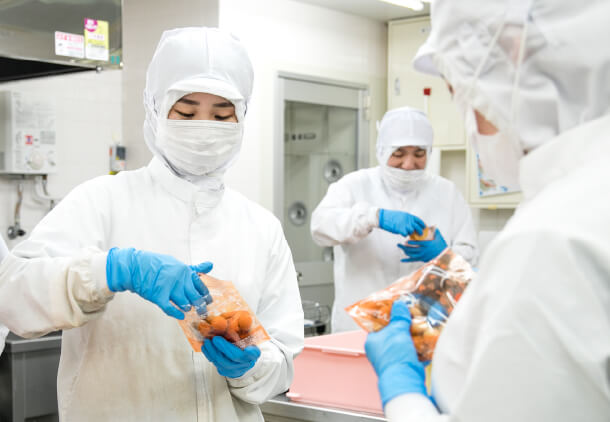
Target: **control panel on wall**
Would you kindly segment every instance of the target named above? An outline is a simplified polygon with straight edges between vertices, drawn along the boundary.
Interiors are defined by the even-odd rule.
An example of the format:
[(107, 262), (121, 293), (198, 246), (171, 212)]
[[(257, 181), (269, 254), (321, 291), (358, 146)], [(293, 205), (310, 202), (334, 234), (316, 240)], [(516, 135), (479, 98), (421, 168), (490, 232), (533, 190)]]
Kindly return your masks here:
[(0, 173), (7, 174), (47, 174), (57, 172), (56, 151), (55, 111), (51, 101), (30, 94), (8, 91), (0, 91)]

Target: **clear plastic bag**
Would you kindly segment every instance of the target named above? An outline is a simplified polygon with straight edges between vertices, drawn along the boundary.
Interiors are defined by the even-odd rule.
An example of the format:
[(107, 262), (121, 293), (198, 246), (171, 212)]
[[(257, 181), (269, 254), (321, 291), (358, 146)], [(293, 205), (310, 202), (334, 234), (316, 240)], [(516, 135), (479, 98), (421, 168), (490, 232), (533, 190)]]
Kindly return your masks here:
[(242, 349), (250, 345), (257, 345), (270, 339), (266, 331), (246, 302), (239, 293), (232, 282), (219, 280), (205, 274), (198, 274), (208, 289), (213, 300), (207, 307), (207, 314), (200, 315), (193, 309), (186, 313), (184, 320), (180, 320), (179, 323), (192, 347), (196, 352), (200, 352), (204, 339), (216, 336), (221, 336)]
[(380, 330), (389, 323), (392, 305), (397, 300), (402, 300), (408, 305), (412, 316), (411, 334), (420, 361), (430, 361), (438, 338), (448, 318), (469, 282), (473, 279), (474, 273), (469, 263), (451, 250), (447, 248), (436, 258), (409, 275), (401, 278), (383, 290), (374, 293), (345, 309), (358, 325), (367, 331), (371, 332)]

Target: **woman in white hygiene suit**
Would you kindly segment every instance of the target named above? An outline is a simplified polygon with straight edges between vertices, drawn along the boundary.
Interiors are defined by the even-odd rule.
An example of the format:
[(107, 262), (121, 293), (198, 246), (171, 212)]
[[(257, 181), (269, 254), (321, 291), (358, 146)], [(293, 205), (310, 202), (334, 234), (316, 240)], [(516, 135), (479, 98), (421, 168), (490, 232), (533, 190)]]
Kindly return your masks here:
[[(223, 173), (236, 160), (241, 144), (246, 105), (251, 95), (253, 71), (243, 45), (231, 35), (213, 28), (181, 28), (164, 32), (146, 74), (144, 137), (154, 156), (147, 167), (94, 179), (77, 187), (48, 214), (33, 231), (30, 238), (18, 245), (0, 266), (0, 320), (19, 336), (32, 337), (63, 329), (62, 348), (58, 379), (59, 410), (61, 421), (263, 421), (258, 404), (288, 389), (293, 373), (293, 358), (303, 346), (303, 316), (292, 257), (278, 220), (266, 210), (223, 185)], [(209, 271), (210, 265), (201, 261), (213, 262), (212, 276), (233, 282), (273, 339), (244, 351), (229, 343), (207, 341), (206, 355), (192, 350), (176, 320), (163, 313), (176, 314), (156, 297), (170, 287), (176, 274), (184, 272), (176, 262), (192, 263), (194, 271)], [(138, 295), (117, 292), (130, 289)], [(170, 299), (180, 301), (180, 295), (172, 295)]]
[[(408, 274), (435, 257), (448, 246), (474, 264), (478, 255), (477, 242), (470, 209), (453, 182), (425, 171), (433, 143), (433, 131), (424, 112), (406, 107), (388, 111), (378, 126), (377, 155), (379, 166), (352, 172), (329, 186), (327, 193), (312, 214), (311, 231), (314, 241), (321, 246), (333, 246), (335, 298), (332, 315), (332, 332), (359, 329), (355, 323), (343, 309), (349, 305), (376, 291), (384, 288), (400, 277)], [(427, 226), (436, 226), (435, 240), (404, 246), (406, 236)]]
[[(5, 345), (5, 341), (9, 331), (8, 328), (0, 323), (0, 356), (4, 349)], [(0, 235), (0, 264), (7, 255), (8, 255), (9, 251), (3, 237)]]
[(432, 401), (425, 395), (423, 369), (417, 360), (409, 332), (410, 315), (403, 303), (394, 305), (390, 326), (369, 336), (365, 349), (377, 372), (388, 421), (549, 422), (579, 421), (606, 422), (610, 420), (610, 55), (608, 47), (610, 4), (607, 0), (593, 0), (579, 3), (563, 0), (506, 1), (436, 0), (432, 6), (432, 33), (415, 60), (416, 68), (442, 75), (453, 90), (455, 100), (465, 114), (469, 135), (484, 167), (493, 172), (492, 178), (505, 186), (520, 184), (524, 199), (511, 220), (490, 245), (481, 259), (479, 277), (464, 292), (439, 339), (432, 363)]

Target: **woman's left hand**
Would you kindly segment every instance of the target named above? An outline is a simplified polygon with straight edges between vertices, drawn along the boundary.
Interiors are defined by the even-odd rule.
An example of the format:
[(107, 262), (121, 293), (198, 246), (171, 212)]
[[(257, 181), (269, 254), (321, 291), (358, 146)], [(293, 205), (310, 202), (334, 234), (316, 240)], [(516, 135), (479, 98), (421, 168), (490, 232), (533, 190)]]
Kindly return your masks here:
[(248, 346), (243, 350), (220, 336), (216, 336), (205, 340), (202, 347), (202, 351), (208, 360), (215, 365), (220, 375), (231, 378), (237, 378), (243, 375), (254, 366), (261, 353), (260, 349), (256, 346)]
[(400, 261), (403, 262), (427, 262), (435, 258), (443, 252), (448, 246), (441, 233), (437, 228), (436, 230), (434, 240), (416, 241), (412, 240), (408, 241), (406, 245), (400, 244), (396, 245), (409, 257)]
[(425, 384), (425, 375), (424, 366), (419, 360), (410, 334), (411, 314), (406, 304), (400, 301), (396, 301), (392, 308), (390, 323), (380, 331), (369, 334), (366, 341), (365, 346), (367, 357), (375, 369), (379, 380), (378, 385), (382, 401), (384, 406), (392, 399), (400, 395), (408, 393), (419, 393), (427, 396)]

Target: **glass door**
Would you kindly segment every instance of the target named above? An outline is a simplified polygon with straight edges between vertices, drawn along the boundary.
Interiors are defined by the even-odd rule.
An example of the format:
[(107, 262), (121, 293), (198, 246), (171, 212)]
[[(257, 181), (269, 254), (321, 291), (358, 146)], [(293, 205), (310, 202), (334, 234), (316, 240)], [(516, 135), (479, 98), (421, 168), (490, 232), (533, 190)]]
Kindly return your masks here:
[(281, 97), (279, 102), (281, 127), (277, 129), (279, 141), (276, 146), (279, 150), (276, 154), (276, 169), (277, 173), (275, 198), (276, 214), (282, 222), (285, 234), (291, 249), (299, 277), (299, 284), (303, 301), (318, 302), (323, 306), (331, 306), (334, 299), (333, 270), (333, 247), (321, 247), (313, 242), (310, 232), (311, 214), (326, 193), (329, 185), (337, 181), (344, 175), (368, 164), (368, 123), (365, 118), (366, 87), (354, 86), (343, 86), (335, 82), (306, 80), (288, 77), (280, 77), (280, 90)]

